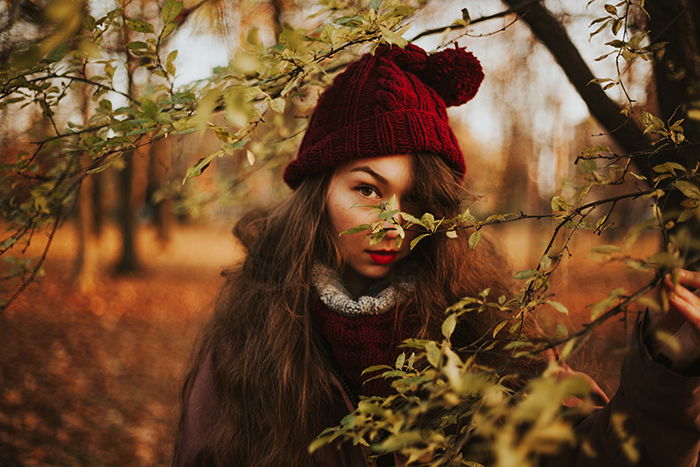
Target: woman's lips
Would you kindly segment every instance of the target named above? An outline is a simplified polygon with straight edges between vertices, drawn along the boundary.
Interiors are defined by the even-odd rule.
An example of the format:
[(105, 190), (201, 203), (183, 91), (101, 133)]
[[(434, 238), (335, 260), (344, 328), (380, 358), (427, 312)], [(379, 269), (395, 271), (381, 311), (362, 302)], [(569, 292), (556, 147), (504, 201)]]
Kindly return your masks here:
[(368, 252), (371, 258), (374, 262), (378, 264), (385, 265), (392, 263), (396, 258), (398, 251), (390, 250), (373, 250)]

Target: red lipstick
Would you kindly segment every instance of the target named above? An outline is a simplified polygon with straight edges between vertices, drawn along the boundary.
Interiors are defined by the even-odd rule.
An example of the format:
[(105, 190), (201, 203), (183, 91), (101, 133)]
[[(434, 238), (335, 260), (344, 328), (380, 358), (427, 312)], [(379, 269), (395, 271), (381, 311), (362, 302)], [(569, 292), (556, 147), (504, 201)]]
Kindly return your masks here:
[(396, 258), (399, 251), (393, 250), (373, 250), (368, 252), (372, 260), (376, 263), (382, 265), (386, 265), (392, 263)]

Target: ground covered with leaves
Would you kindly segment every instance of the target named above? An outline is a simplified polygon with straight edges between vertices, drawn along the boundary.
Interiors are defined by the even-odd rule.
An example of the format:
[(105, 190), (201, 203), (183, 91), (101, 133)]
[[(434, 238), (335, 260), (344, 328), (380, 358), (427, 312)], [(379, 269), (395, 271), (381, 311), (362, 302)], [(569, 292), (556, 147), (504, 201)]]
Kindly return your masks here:
[[(213, 296), (221, 282), (219, 271), (237, 257), (231, 234), (221, 228), (178, 228), (168, 246), (160, 246), (149, 231), (141, 234), (141, 256), (146, 268), (142, 274), (129, 277), (102, 276), (93, 294), (78, 293), (70, 282), (75, 245), (73, 230), (65, 228), (60, 231), (46, 264), (46, 275), (30, 286), (11, 308), (0, 315), (0, 465), (168, 465), (177, 420), (179, 389), (199, 327), (209, 313)], [(604, 298), (612, 280), (629, 290), (644, 281), (645, 275), (633, 276), (616, 266), (602, 267), (586, 257), (595, 239), (581, 239), (554, 282), (555, 297), (572, 311), (568, 317), (555, 312), (542, 318), (548, 330), (561, 323), (573, 328), (588, 319), (585, 304)], [(605, 326), (575, 358), (574, 364), (595, 376), (609, 392), (614, 390), (624, 343), (624, 322), (618, 320)], [(525, 251), (527, 245), (539, 250), (537, 236), (527, 237), (517, 230), (503, 233), (510, 251)], [(108, 231), (100, 245), (100, 262), (106, 272), (117, 256), (115, 233)], [(527, 257), (514, 257), (515, 268), (526, 265)]]

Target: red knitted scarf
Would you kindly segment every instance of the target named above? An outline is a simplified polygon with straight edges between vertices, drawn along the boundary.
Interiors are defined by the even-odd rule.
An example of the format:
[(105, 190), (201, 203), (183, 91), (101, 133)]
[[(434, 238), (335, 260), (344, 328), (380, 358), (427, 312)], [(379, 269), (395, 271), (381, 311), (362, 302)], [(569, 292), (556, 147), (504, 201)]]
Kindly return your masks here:
[(353, 316), (342, 315), (329, 309), (317, 298), (312, 309), (312, 320), (315, 328), (326, 340), (343, 376), (346, 378), (355, 394), (372, 395), (387, 395), (391, 389), (388, 381), (381, 378), (362, 384), (374, 374), (362, 375), (362, 371), (369, 366), (382, 364), (393, 365), (400, 351), (398, 345), (405, 339), (413, 335), (415, 331), (403, 309), (395, 307), (384, 313), (372, 315), (368, 314)]

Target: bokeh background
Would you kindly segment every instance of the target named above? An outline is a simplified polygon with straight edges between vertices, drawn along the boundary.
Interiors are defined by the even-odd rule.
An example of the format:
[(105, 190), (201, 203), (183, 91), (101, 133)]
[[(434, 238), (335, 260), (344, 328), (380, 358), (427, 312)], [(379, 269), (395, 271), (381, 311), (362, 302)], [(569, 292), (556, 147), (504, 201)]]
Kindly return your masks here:
[[(131, 168), (112, 167), (84, 184), (68, 218), (60, 225), (44, 263), (43, 272), (0, 317), (0, 465), (167, 465), (177, 422), (179, 390), (199, 329), (210, 313), (223, 268), (243, 258), (230, 229), (244, 212), (259, 206), (270, 206), (290, 193), (279, 174), (300, 141), (300, 129), (315, 100), (311, 98), (288, 105), (285, 117), (301, 125), (289, 125), (276, 146), (253, 141), (247, 151), (216, 160), (203, 175), (182, 185), (183, 174), (195, 161), (214, 150), (220, 142), (210, 133), (177, 134), (135, 151)], [(465, 32), (428, 35), (416, 43), (430, 51), (457, 39), (481, 60), (487, 78), (476, 98), (463, 107), (450, 109), (450, 118), (467, 160), (471, 210), (479, 215), (508, 212), (547, 213), (552, 195), (574, 189), (577, 170), (575, 157), (591, 146), (616, 144), (595, 121), (553, 57), (515, 13), (473, 24)], [(178, 49), (176, 86), (206, 81), (214, 69), (237, 59), (241, 44), (254, 27), (264, 45), (274, 46), (284, 25), (303, 25), (319, 7), (303, 0), (185, 0), (185, 15), (168, 44), (168, 50)], [(614, 214), (613, 227), (600, 234), (582, 232), (573, 240), (553, 281), (552, 295), (570, 309), (569, 317), (543, 309), (541, 321), (552, 333), (558, 323), (575, 330), (590, 317), (586, 305), (606, 296), (611, 285), (631, 289), (648, 278), (648, 273), (632, 273), (618, 264), (598, 261), (590, 248), (619, 240), (628, 226), (650, 215), (647, 201), (628, 202)], [(601, 15), (602, 2), (545, 1), (597, 77), (617, 76), (615, 59), (594, 60), (608, 51), (609, 31), (589, 39), (591, 21)], [(633, 317), (606, 324), (573, 359), (574, 365), (592, 374), (609, 391), (615, 391), (619, 363)], [(484, 230), (509, 255), (514, 271), (531, 268), (538, 262), (552, 231), (552, 222), (528, 220)], [(465, 5), (472, 20), (505, 11), (509, 7), (495, 0), (453, 1), (429, 1), (412, 19), (406, 38), (463, 18)], [(7, 155), (50, 133), (50, 126), (40, 108), (7, 106), (0, 111), (0, 149)], [(42, 0), (0, 1), (3, 48), (41, 35)], [(638, 109), (657, 110), (651, 63), (639, 60), (623, 72), (627, 91)], [(160, 4), (149, 0), (124, 2), (135, 17), (158, 18)], [(77, 94), (55, 119), (66, 122), (91, 111)], [(145, 76), (117, 67), (115, 84), (148, 87)], [(655, 251), (659, 239), (650, 234), (636, 243), (639, 256)], [(110, 0), (92, 0), (87, 7), (95, 18), (116, 6)], [(23, 255), (40, 256), (48, 233), (40, 231)], [(618, 86), (607, 93), (612, 99), (625, 102)], [(630, 18), (643, 30), (645, 17)], [(120, 96), (110, 95), (115, 107), (120, 106)]]

